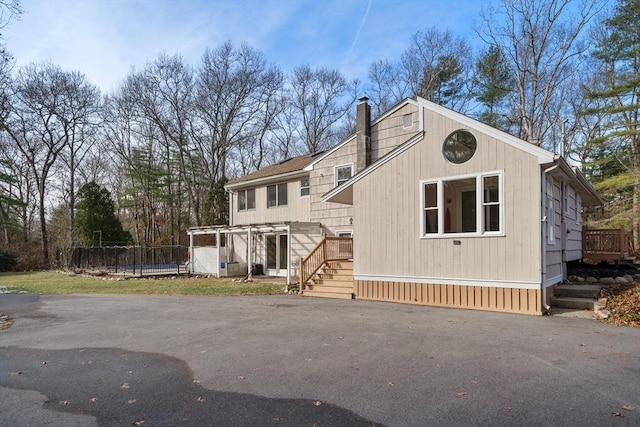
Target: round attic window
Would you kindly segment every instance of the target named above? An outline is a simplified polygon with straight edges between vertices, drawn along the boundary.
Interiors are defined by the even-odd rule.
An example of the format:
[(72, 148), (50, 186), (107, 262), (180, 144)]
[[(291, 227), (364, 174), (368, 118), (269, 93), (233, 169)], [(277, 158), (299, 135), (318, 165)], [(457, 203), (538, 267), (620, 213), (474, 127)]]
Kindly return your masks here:
[(477, 145), (476, 138), (469, 131), (461, 130), (457, 130), (449, 135), (445, 140), (443, 146), (443, 156), (449, 161), (456, 164), (461, 164), (472, 158), (476, 151)]

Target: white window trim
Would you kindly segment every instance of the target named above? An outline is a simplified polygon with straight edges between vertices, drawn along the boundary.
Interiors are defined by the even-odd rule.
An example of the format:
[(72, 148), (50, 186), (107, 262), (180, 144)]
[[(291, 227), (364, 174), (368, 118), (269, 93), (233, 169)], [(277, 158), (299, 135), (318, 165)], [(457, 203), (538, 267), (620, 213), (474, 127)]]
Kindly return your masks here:
[[(338, 169), (344, 168), (346, 167), (350, 167), (351, 171), (351, 177), (353, 177), (354, 173), (354, 163), (346, 163), (348, 164), (343, 164), (334, 166), (334, 187), (336, 187), (339, 185), (338, 182)], [(343, 181), (346, 182), (347, 180)]]
[[(250, 188), (246, 189), (238, 190), (235, 192), (236, 196), (236, 207), (237, 212), (242, 212), (251, 211), (256, 209), (255, 191), (256, 189), (254, 188)], [(251, 208), (248, 207), (248, 199), (247, 195), (249, 190), (254, 190), (254, 206)], [(240, 200), (240, 195), (241, 191), (245, 193), (245, 207), (244, 209), (240, 209), (239, 198)]]
[(582, 222), (582, 218), (581, 213), (582, 207), (580, 195), (576, 191), (574, 204), (575, 208), (575, 220), (576, 224), (581, 224)]
[[(556, 223), (555, 202), (555, 184), (553, 178), (549, 177), (547, 179), (547, 188), (545, 189), (546, 205), (547, 234), (547, 243), (550, 245), (556, 245), (556, 232), (555, 227)], [(549, 187), (551, 190), (551, 194), (549, 194)]]
[[(413, 114), (411, 113), (407, 113), (402, 116), (402, 123), (403, 129), (408, 129), (413, 128)], [(405, 120), (405, 119), (408, 115), (410, 118), (410, 123), (407, 127)]]
[[(285, 183), (280, 182), (282, 183), (270, 184), (266, 186), (265, 185), (266, 197), (266, 208), (269, 209), (275, 209), (283, 207), (287, 207), (289, 202), (289, 195), (288, 182), (283, 182)], [(284, 185), (286, 186), (287, 198), (287, 204), (280, 204), (279, 191), (279, 187), (280, 185)], [(273, 186), (276, 187), (276, 197), (275, 202), (276, 202), (274, 206), (269, 206), (269, 201), (268, 188)]]
[[(505, 209), (504, 170), (498, 170), (479, 173), (447, 177), (443, 178), (424, 180), (420, 180), (418, 188), (420, 193), (420, 238), (427, 239), (448, 238), (446, 239), (473, 237), (497, 237), (506, 235), (505, 228)], [(461, 180), (475, 178), (476, 182), (476, 220), (477, 228), (476, 232), (460, 233), (444, 233), (444, 227), (445, 214), (444, 205), (444, 181), (450, 181)], [(489, 176), (498, 176), (500, 229), (499, 231), (484, 231), (484, 209), (482, 188), (483, 178)], [(426, 233), (424, 217), (425, 214), (424, 185), (433, 183), (437, 184), (438, 228), (438, 233)]]
[[(301, 178), (299, 181), (299, 197), (301, 198), (305, 198), (310, 196), (310, 191), (311, 187), (310, 183), (310, 179), (308, 176), (307, 178)], [(303, 188), (307, 188), (309, 190), (309, 194), (305, 195), (302, 195), (302, 192)], [(308, 185), (305, 187), (302, 186), (302, 181), (305, 179), (308, 181)]]
[(353, 237), (353, 230), (339, 230), (334, 233), (336, 237), (340, 237), (340, 234), (349, 234), (349, 237)]
[(563, 200), (563, 215), (566, 217), (570, 217), (570, 209), (571, 211), (570, 204), (570, 194), (571, 188), (569, 184), (568, 183), (564, 183)]

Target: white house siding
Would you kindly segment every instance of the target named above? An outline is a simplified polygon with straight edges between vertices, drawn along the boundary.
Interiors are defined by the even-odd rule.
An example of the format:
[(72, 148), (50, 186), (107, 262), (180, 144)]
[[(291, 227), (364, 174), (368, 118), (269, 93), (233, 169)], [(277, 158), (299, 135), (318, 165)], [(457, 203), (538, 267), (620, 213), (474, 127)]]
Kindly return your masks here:
[(324, 234), (333, 235), (338, 231), (352, 230), (353, 206), (336, 203), (321, 203), (321, 196), (335, 187), (335, 166), (353, 164), (353, 174), (355, 174), (356, 150), (356, 140), (353, 139), (313, 166), (313, 169), (310, 173), (310, 221), (322, 223)]
[[(422, 141), (354, 184), (354, 204), (357, 208), (354, 213), (354, 271), (359, 297), (376, 299), (373, 290), (387, 282), (394, 292), (405, 286), (426, 285), (415, 289), (421, 296), (408, 293), (411, 302), (435, 305), (469, 306), (481, 309), (541, 313), (539, 292), (541, 259), (540, 206), (540, 169), (536, 157), (474, 130), (478, 145), (475, 155), (466, 163), (458, 165), (447, 162), (442, 155), (442, 143), (450, 133), (464, 127), (452, 120), (434, 113), (426, 113), (425, 118), (425, 137)], [(482, 237), (421, 238), (422, 205), (420, 181), (489, 171), (503, 171), (504, 236)], [(438, 299), (434, 288), (441, 286), (454, 286), (438, 292)], [(460, 245), (454, 245), (454, 240), (460, 241)]]
[[(373, 163), (386, 154), (398, 145), (408, 139), (419, 131), (419, 126), (418, 107), (412, 103), (409, 103), (388, 115), (382, 120), (373, 123), (371, 129), (371, 157)], [(403, 124), (404, 116), (411, 113), (412, 122), (412, 126), (405, 128)]]
[(269, 185), (287, 182), (287, 205), (267, 208), (267, 185), (262, 185), (255, 187), (246, 187), (249, 188), (255, 188), (255, 209), (238, 211), (237, 205), (238, 195), (236, 190), (231, 193), (232, 215), (231, 225), (273, 223), (291, 221), (309, 222), (310, 214), (310, 196), (300, 196), (300, 178), (292, 180), (284, 180), (271, 183)]

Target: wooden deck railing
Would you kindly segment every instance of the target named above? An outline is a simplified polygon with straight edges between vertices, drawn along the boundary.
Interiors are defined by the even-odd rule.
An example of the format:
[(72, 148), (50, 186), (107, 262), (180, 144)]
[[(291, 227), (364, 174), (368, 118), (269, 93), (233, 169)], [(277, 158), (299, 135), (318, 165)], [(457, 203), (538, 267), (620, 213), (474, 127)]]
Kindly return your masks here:
[(300, 260), (299, 277), (300, 275), (300, 290), (304, 290), (304, 285), (320, 268), (325, 262), (353, 259), (353, 239), (349, 237), (334, 237), (324, 236), (320, 243), (314, 248), (308, 256)]
[(583, 254), (583, 259), (598, 261), (618, 261), (630, 258), (635, 255), (630, 241), (624, 229), (606, 229), (592, 230), (584, 229), (582, 238)]

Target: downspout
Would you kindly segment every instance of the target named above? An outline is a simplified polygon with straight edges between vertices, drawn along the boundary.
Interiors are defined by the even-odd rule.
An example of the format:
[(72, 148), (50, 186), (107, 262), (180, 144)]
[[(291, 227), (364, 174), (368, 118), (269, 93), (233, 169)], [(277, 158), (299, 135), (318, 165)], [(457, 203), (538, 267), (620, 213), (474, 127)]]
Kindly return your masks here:
[(194, 237), (193, 233), (189, 233), (189, 253), (188, 251), (189, 257), (188, 263), (189, 267), (189, 273), (192, 274), (194, 273)]
[(287, 290), (291, 284), (291, 257), (292, 253), (291, 230), (291, 224), (287, 224), (287, 279)]
[(542, 239), (541, 252), (541, 263), (542, 279), (541, 283), (542, 291), (542, 305), (544, 314), (548, 314), (551, 307), (547, 302), (547, 290), (545, 285), (547, 273), (547, 269), (546, 262), (547, 258), (548, 232), (548, 222), (549, 220), (546, 215), (548, 207), (547, 202), (548, 198), (546, 193), (547, 183), (547, 174), (560, 166), (556, 164), (544, 170), (542, 176), (542, 189), (541, 194), (544, 194), (543, 199), (543, 217), (542, 221), (543, 223), (541, 235)]

